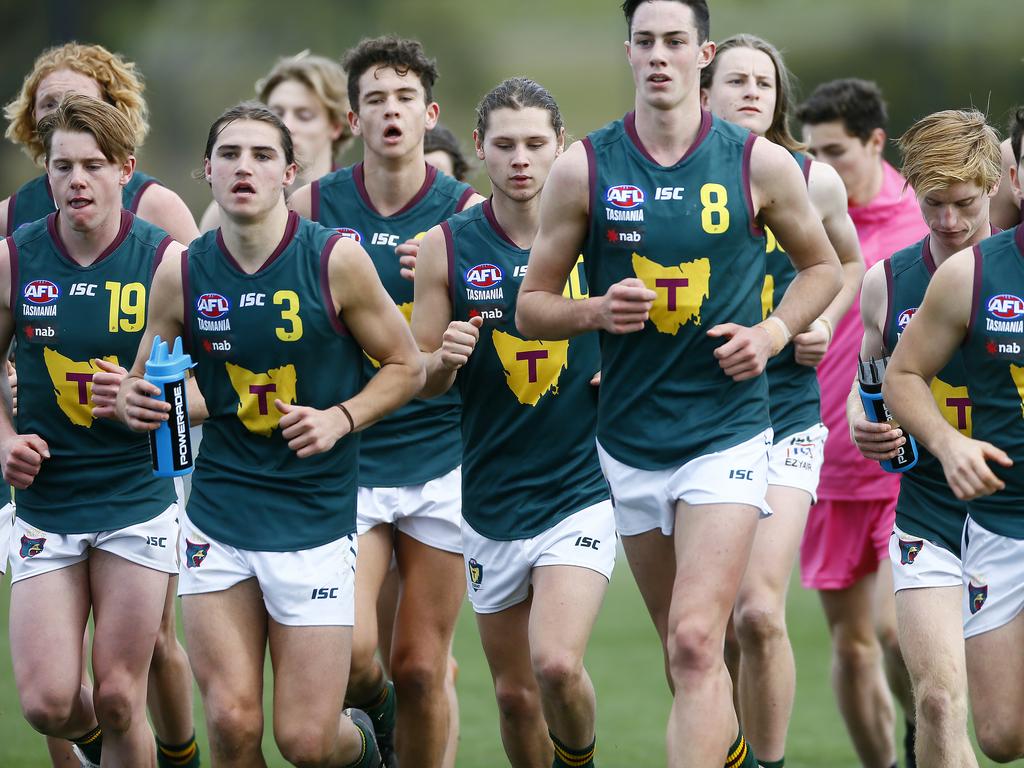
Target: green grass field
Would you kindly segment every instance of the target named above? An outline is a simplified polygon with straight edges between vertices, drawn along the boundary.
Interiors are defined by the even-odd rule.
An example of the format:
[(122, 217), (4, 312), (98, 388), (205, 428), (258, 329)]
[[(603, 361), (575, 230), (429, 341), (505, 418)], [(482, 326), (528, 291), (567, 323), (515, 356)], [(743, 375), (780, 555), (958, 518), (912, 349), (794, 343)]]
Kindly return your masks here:
[[(587, 666), (596, 686), (599, 705), (598, 740), (598, 764), (606, 768), (664, 765), (664, 727), (670, 701), (662, 673), (661, 656), (655, 635), (622, 556), (590, 645)], [(834, 704), (829, 683), (829, 653), (826, 629), (816, 596), (793, 585), (789, 603), (790, 630), (796, 654), (799, 679), (795, 712), (789, 739), (787, 766), (794, 768), (852, 768), (858, 764)], [(459, 690), (462, 732), (458, 763), (461, 768), (488, 768), (507, 764), (499, 740), (496, 711), (489, 674), (478, 641), (474, 620), (468, 605), (461, 615), (454, 650), (460, 665)], [(5, 627), (0, 640), (0, 768), (45, 768), (48, 764), (43, 740), (21, 719), (11, 672), (6, 624), (9, 583), (5, 580), (0, 595), (0, 613)], [(285, 766), (268, 735), (263, 742), (269, 766)], [(195, 702), (200, 742), (205, 751), (205, 733), (198, 694)], [(982, 759), (982, 766), (995, 765)]]

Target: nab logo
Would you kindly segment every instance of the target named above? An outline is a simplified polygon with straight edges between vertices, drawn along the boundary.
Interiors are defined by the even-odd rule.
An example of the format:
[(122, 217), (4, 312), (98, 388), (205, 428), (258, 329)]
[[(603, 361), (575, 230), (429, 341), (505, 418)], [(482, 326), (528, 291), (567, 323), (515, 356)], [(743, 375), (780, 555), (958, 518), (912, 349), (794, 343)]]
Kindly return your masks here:
[(218, 319), (223, 317), (229, 313), (230, 309), (230, 303), (228, 299), (222, 295), (217, 293), (207, 293), (200, 296), (197, 301), (196, 306), (198, 313), (208, 319)]
[(1020, 345), (1015, 342), (1006, 344), (1000, 343), (997, 348), (999, 353), (1002, 354), (1019, 355), (1022, 350)]
[(30, 325), (25, 327), (25, 334), (27, 339), (42, 338), (51, 339), (56, 337), (56, 330), (51, 326), (32, 326)]
[(903, 331), (906, 327), (919, 308), (913, 307), (915, 308), (909, 308), (903, 311), (899, 316), (897, 320), (898, 327)]
[(203, 346), (207, 353), (214, 352), (230, 352), (232, 348), (230, 341), (225, 340), (219, 341), (207, 340), (203, 340)]
[(48, 280), (34, 280), (25, 285), (23, 293), (25, 300), (34, 305), (40, 306), (49, 305), (57, 301), (60, 295), (60, 289), (56, 284)]
[(465, 281), (466, 283), (479, 289), (490, 289), (500, 285), (503, 279), (503, 273), (499, 266), (487, 263), (479, 264), (469, 269), (465, 274)]
[(323, 587), (319, 588), (313, 588), (310, 600), (327, 599), (337, 599), (339, 588), (337, 587)]
[(580, 536), (574, 541), (574, 546), (586, 548), (591, 548), (595, 550), (599, 549), (600, 540), (597, 540), (590, 537)]
[(502, 309), (496, 309), (471, 310), (469, 314), (469, 318), (476, 317), (481, 317), (485, 320), (501, 320), (504, 316)]
[(1024, 315), (1024, 300), (1017, 296), (1010, 294), (1000, 294), (989, 299), (987, 305), (987, 311), (994, 317), (1005, 320), (1011, 320), (1019, 318)]
[(397, 246), (399, 241), (399, 235), (378, 232), (373, 234), (371, 243), (374, 245)]
[(659, 201), (666, 200), (682, 200), (685, 189), (684, 187), (660, 187), (656, 189), (656, 194), (655, 199)]
[(351, 239), (357, 243), (362, 243), (363, 237), (357, 230), (351, 228), (344, 227), (335, 229), (343, 238)]
[(642, 189), (633, 185), (618, 185), (607, 188), (605, 200), (608, 204), (621, 209), (633, 209), (642, 205), (645, 201), (645, 195)]
[(69, 291), (69, 295), (74, 296), (95, 296), (96, 284), (82, 283), (74, 283)]

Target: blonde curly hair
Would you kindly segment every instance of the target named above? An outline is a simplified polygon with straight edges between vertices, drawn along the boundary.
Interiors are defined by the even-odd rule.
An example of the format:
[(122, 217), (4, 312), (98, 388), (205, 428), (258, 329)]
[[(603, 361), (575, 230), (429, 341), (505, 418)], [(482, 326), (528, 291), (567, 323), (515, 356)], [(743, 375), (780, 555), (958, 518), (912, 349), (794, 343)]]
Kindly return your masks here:
[(45, 50), (37, 59), (25, 80), (16, 98), (4, 107), (4, 114), (9, 123), (4, 136), (21, 147), (35, 163), (41, 164), (45, 149), (37, 133), (34, 112), (35, 99), (40, 82), (55, 71), (68, 69), (91, 78), (99, 85), (103, 98), (121, 112), (126, 118), (134, 134), (136, 147), (140, 146), (149, 130), (147, 105), (143, 97), (144, 83), (135, 65), (99, 45), (71, 42)]

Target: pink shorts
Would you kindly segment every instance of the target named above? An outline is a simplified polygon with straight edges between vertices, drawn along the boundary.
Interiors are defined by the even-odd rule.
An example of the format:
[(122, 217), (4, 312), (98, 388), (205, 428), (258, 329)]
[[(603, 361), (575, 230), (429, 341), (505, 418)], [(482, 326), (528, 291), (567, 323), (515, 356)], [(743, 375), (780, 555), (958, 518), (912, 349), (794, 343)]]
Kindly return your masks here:
[(871, 499), (867, 500), (822, 500), (811, 507), (801, 546), (801, 578), (804, 588), (822, 590), (838, 590), (850, 587), (866, 575), (876, 572), (881, 561), (888, 560), (888, 545), (895, 521), (895, 499)]

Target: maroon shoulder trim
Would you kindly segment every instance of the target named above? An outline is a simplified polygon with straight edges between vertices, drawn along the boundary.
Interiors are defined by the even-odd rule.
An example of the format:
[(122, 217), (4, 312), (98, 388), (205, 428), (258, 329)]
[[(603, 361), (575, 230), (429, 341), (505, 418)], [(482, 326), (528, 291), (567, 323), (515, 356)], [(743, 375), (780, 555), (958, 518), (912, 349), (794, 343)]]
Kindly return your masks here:
[(481, 205), (486, 219), (488, 223), (501, 240), (512, 247), (521, 250), (518, 245), (514, 242), (501, 225), (493, 211), (492, 198), (488, 198)]
[(883, 268), (886, 285), (886, 305), (883, 312), (884, 324), (882, 335), (883, 345), (887, 347), (890, 355), (896, 344), (889, 344), (890, 338), (890, 329), (892, 324), (890, 314), (894, 305), (894, 277), (892, 269), (892, 263), (891, 256), (883, 260)]
[(1024, 223), (1017, 225), (1014, 238), (1018, 251), (1021, 256), (1024, 256)]
[(136, 214), (144, 192), (151, 186), (159, 183), (154, 179), (149, 179), (137, 190), (133, 197), (129, 208), (128, 209), (131, 213)]
[(802, 169), (804, 177), (806, 183), (809, 184), (810, 173), (813, 165), (814, 160), (808, 155), (803, 155)]
[(19, 293), (19, 270), (18, 251), (17, 246), (13, 237), (8, 237), (7, 242), (9, 251), (10, 273), (10, 306), (12, 317), (17, 318), (15, 310)]
[(742, 159), (742, 184), (749, 221), (751, 234), (755, 237), (764, 237), (764, 230), (757, 221), (753, 201), (751, 178), (751, 159), (753, 148), (757, 138), (757, 134), (749, 133), (744, 143)]
[(322, 298), (326, 314), (333, 329), (339, 336), (347, 337), (351, 335), (341, 318), (339, 313), (335, 312), (329, 277), (329, 260), (334, 247), (343, 237), (339, 234), (333, 234), (327, 241), (321, 251), (320, 257), (319, 278)]
[(968, 324), (965, 336), (961, 346), (965, 345), (972, 339), (974, 331), (976, 318), (980, 301), (982, 274), (982, 264), (983, 260), (980, 245), (975, 244), (972, 249), (974, 260), (972, 295), (971, 305)]
[(462, 194), (459, 198), (456, 205), (456, 212), (460, 212), (464, 210), (468, 202), (473, 195), (477, 194), (476, 190), (470, 185)]
[(598, 173), (596, 155), (592, 142), (589, 136), (583, 139), (583, 143), (588, 165), (588, 182), (589, 192), (587, 200), (587, 227), (588, 233), (591, 225), (593, 203), (596, 199)]
[(922, 259), (927, 271), (930, 276), (934, 275), (937, 268), (930, 246), (930, 236), (926, 236), (923, 241), (922, 246)]
[(8, 201), (5, 236), (9, 236), (13, 235), (15, 210), (17, 191), (9, 197)]
[(453, 318), (456, 304), (455, 255), (453, 234), (448, 221), (440, 223), (441, 229), (444, 236), (446, 249), (448, 282), (449, 296), (451, 302)]
[(156, 250), (151, 273), (151, 279), (155, 274), (164, 256), (167, 249), (170, 245), (174, 241), (172, 237), (168, 236), (161, 241)]
[(321, 200), (320, 183), (320, 179), (312, 181), (310, 192), (310, 206), (311, 220), (315, 222), (320, 222), (320, 204)]
[(1003, 230), (995, 225), (990, 223), (990, 236), (993, 235), (997, 234), (1003, 231)]
[(191, 352), (193, 348), (192, 329), (192, 318), (193, 314), (190, 282), (189, 259), (189, 253), (187, 249), (182, 253), (181, 262), (181, 277), (183, 304), (183, 342), (187, 351)]

